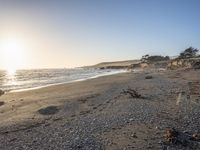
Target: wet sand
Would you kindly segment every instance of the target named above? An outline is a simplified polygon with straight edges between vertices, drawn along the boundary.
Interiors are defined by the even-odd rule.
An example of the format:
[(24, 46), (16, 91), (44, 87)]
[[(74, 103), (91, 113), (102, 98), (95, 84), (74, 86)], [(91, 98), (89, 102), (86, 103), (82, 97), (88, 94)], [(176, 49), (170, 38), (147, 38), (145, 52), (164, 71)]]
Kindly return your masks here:
[[(187, 149), (200, 149), (200, 141), (183, 138), (186, 142), (180, 142), (182, 136), (177, 143), (167, 143), (165, 133), (167, 128), (173, 128), (182, 135), (189, 137), (200, 132), (200, 85), (199, 70), (183, 69), (174, 71), (147, 71), (135, 73), (131, 72), (101, 77), (94, 79), (72, 83), (52, 86), (34, 90), (12, 93), (7, 93), (0, 97), (0, 101), (5, 102), (0, 107), (0, 149), (71, 149), (162, 149), (166, 148)], [(133, 96), (127, 92), (130, 88), (142, 97)], [(152, 78), (146, 78), (146, 76), (152, 76)]]

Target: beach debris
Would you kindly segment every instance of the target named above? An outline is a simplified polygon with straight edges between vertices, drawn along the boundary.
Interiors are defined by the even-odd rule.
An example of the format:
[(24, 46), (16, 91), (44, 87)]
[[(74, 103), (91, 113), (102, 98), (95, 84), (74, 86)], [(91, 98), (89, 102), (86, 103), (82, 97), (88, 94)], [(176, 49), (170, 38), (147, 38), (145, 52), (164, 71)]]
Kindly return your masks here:
[(85, 111), (81, 111), (80, 114), (81, 115), (85, 115), (91, 112), (89, 111), (91, 110), (83, 110)]
[(189, 105), (186, 103), (190, 102), (188, 101), (188, 97), (186, 93), (186, 92), (183, 91), (179, 93), (176, 101), (176, 105), (186, 104), (187, 104), (187, 106)]
[(165, 135), (166, 139), (168, 143), (172, 144), (176, 143), (177, 139), (178, 133), (174, 128), (168, 128), (167, 130), (166, 128)]
[(154, 78), (150, 75), (148, 75), (144, 78), (147, 79), (151, 79)]
[(43, 108), (38, 110), (39, 113), (43, 115), (51, 115), (56, 114), (59, 110), (57, 106), (49, 106), (45, 108)]
[(192, 139), (196, 141), (200, 141), (200, 133), (196, 133), (192, 135)]
[(136, 90), (132, 89), (130, 87), (126, 90), (125, 91), (124, 89), (122, 93), (126, 95), (129, 95), (133, 98), (142, 98), (141, 94), (139, 94)]
[(96, 97), (100, 95), (101, 94), (96, 93), (98, 94), (94, 94), (84, 97), (83, 97), (79, 99), (77, 100), (82, 103), (86, 103), (88, 100)]
[(185, 147), (193, 149), (197, 146), (199, 141), (200, 141), (200, 133), (196, 133), (192, 135), (188, 134), (190, 133), (184, 132), (179, 132), (177, 131), (173, 128), (167, 128), (165, 132), (165, 136), (166, 142), (164, 142), (164, 145), (167, 146), (173, 146), (174, 148), (177, 147)]
[(4, 91), (0, 89), (0, 96), (4, 94), (6, 93)]
[(4, 101), (0, 101), (0, 106), (4, 105), (6, 103)]

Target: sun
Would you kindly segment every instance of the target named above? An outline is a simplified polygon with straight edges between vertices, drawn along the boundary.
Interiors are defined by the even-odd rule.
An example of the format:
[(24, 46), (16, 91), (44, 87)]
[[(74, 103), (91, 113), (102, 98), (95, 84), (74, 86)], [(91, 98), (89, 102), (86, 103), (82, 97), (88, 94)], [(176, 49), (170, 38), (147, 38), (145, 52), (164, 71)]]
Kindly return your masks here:
[(0, 49), (3, 60), (3, 65), (6, 70), (10, 73), (14, 73), (15, 71), (23, 66), (25, 55), (24, 51), (24, 47), (23, 42), (16, 38), (8, 38), (1, 41), (1, 45)]

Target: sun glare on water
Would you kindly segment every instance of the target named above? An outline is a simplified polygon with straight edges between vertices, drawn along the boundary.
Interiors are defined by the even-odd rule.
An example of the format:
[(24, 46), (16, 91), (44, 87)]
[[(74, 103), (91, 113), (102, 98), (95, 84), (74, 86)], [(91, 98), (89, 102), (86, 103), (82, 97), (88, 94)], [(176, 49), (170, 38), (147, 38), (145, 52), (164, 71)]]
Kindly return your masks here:
[(1, 47), (0, 49), (3, 60), (3, 65), (5, 69), (6, 69), (9, 74), (14, 74), (16, 70), (22, 67), (24, 62), (25, 56), (25, 52), (23, 43), (19, 40), (14, 38), (8, 38), (10, 39), (5, 39), (1, 41)]

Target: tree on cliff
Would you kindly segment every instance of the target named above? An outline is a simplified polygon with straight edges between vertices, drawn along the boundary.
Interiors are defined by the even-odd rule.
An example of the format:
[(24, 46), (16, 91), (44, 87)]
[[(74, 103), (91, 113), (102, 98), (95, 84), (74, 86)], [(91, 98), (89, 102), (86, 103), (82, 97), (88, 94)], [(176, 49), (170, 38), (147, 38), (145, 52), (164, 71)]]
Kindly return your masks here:
[(147, 54), (147, 55), (142, 56), (142, 57), (141, 61), (144, 62), (151, 62), (162, 61), (166, 61), (170, 59), (169, 56), (165, 56), (155, 55), (151, 56)]
[(147, 62), (148, 58), (149, 58), (149, 54), (145, 54), (147, 55), (142, 56), (141, 61), (143, 62)]
[(197, 56), (197, 54), (199, 51), (199, 50), (192, 47), (190, 47), (186, 49), (182, 52), (180, 54), (178, 58), (188, 58)]

